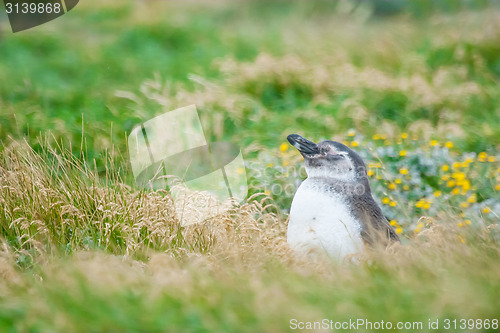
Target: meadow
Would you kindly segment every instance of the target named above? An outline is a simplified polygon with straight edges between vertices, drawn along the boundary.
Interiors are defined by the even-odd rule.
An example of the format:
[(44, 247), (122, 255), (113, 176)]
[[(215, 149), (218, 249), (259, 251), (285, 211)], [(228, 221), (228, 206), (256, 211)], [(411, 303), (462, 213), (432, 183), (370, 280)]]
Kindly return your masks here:
[[(294, 332), (292, 322), (350, 321), (391, 322), (392, 330), (412, 332), (449, 331), (497, 331), (500, 318), (500, 153), (500, 8), (492, 1), (221, 1), (84, 1), (60, 19), (28, 31), (11, 34), (4, 13), (0, 17), (0, 332)], [(331, 139), (345, 143), (365, 159), (374, 196), (403, 241), (389, 248), (360, 254), (355, 264), (296, 258), (286, 244), (286, 229), (289, 207), (296, 187), (305, 176), (300, 155), (285, 140), (293, 132), (316, 141)], [(229, 141), (242, 147), (249, 184), (248, 198), (236, 207), (204, 222), (183, 227), (176, 217), (169, 192), (140, 190), (135, 184), (128, 159), (127, 136), (134, 126), (163, 112), (196, 103), (208, 141)], [(363, 325), (343, 331), (377, 331)], [(305, 331), (333, 331), (328, 327), (316, 326)], [(428, 326), (438, 320), (438, 331)]]

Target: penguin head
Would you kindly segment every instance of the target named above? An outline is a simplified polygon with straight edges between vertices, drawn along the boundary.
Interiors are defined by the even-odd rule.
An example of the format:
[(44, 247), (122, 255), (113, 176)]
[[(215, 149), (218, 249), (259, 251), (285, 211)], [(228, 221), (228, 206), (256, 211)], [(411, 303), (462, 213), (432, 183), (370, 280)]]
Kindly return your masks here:
[(291, 145), (298, 149), (304, 158), (306, 171), (309, 177), (314, 178), (333, 178), (354, 181), (362, 179), (367, 177), (365, 164), (358, 154), (343, 144), (338, 142), (326, 140), (317, 144), (302, 137), (296, 134), (290, 134), (287, 138)]

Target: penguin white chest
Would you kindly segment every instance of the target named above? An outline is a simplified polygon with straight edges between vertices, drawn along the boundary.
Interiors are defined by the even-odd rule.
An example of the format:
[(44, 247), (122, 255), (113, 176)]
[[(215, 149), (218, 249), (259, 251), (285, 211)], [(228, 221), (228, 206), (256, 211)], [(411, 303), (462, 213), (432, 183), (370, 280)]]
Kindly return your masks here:
[(300, 186), (295, 195), (291, 206), (290, 217), (287, 233), (287, 241), (294, 250), (305, 254), (324, 251), (331, 259), (341, 260), (347, 255), (355, 253), (363, 249), (363, 242), (361, 236), (361, 224), (354, 218), (344, 200), (339, 195), (325, 191), (321, 191), (314, 186), (310, 186), (307, 179)]

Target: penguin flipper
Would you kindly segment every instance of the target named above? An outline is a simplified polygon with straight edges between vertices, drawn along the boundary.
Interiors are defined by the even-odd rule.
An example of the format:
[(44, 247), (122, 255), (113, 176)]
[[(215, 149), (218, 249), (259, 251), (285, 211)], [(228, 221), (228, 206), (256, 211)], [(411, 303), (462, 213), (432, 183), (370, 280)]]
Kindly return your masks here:
[(364, 242), (369, 245), (373, 246), (380, 243), (387, 245), (393, 242), (398, 242), (400, 241), (399, 237), (394, 229), (390, 224), (387, 218), (383, 214), (380, 208), (372, 198), (363, 197), (356, 201), (356, 210), (360, 216), (357, 216), (358, 220), (362, 222), (362, 228), (361, 235)]

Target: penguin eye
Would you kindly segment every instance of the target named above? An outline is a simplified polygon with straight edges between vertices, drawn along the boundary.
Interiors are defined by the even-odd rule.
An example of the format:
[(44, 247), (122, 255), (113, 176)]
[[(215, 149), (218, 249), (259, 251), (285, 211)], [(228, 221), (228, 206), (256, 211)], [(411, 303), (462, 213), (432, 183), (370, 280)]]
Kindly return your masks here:
[(339, 157), (345, 157), (347, 154), (345, 152), (341, 152), (330, 150), (327, 152), (330, 156), (331, 155)]

